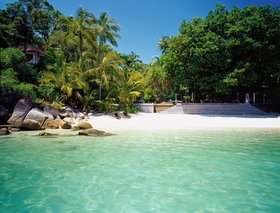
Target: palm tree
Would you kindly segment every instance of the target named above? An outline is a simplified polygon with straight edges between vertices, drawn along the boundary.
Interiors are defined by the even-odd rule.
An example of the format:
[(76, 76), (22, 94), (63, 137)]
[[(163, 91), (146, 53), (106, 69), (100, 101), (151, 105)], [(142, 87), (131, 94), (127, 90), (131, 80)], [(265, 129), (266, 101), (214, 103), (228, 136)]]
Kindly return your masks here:
[(135, 54), (132, 50), (130, 54), (122, 53), (120, 53), (120, 57), (123, 59), (124, 63), (125, 66), (131, 68), (136, 69), (136, 70), (140, 69), (143, 64), (141, 60), (139, 59), (139, 55)]
[(168, 47), (170, 43), (170, 37), (166, 36), (164, 36), (159, 40), (158, 44), (158, 48), (163, 54), (165, 51)]
[(44, 72), (41, 79), (40, 80), (41, 83), (49, 83), (53, 85), (63, 93), (65, 94), (65, 99), (72, 96), (74, 90), (76, 94), (80, 90), (84, 91), (88, 87), (86, 82), (84, 81), (83, 77), (83, 73), (79, 67), (79, 63), (70, 63), (68, 64), (64, 62), (61, 64), (57, 64), (51, 65), (46, 68), (49, 70)]
[(168, 73), (166, 71), (159, 58), (156, 58), (156, 60), (150, 63), (145, 76), (146, 80), (145, 79), (146, 85), (146, 95), (152, 96), (156, 101), (160, 101), (164, 100), (166, 95), (167, 91), (170, 91), (171, 83), (168, 77)]
[(126, 69), (122, 69), (124, 70), (119, 70), (116, 76), (115, 85), (117, 89), (118, 93), (117, 99), (118, 97), (120, 107), (125, 111), (129, 111), (128, 110), (129, 105), (133, 102), (136, 97), (139, 97), (144, 90), (145, 81), (142, 73), (139, 72), (134, 70)]
[(100, 56), (100, 61), (97, 62), (97, 67), (96, 65), (95, 71), (97, 75), (97, 82), (99, 85), (99, 101), (101, 101), (102, 95), (102, 88), (104, 84), (108, 89), (109, 85), (110, 79), (112, 79), (113, 74), (116, 73), (119, 69), (122, 62), (122, 61), (118, 54), (114, 51), (103, 51), (103, 53), (101, 57)]
[[(109, 17), (106, 12), (101, 13), (99, 19), (96, 19), (93, 15), (83, 8), (79, 8), (76, 17), (60, 17), (58, 27), (61, 33), (53, 34), (53, 43), (61, 45), (61, 49), (68, 60), (69, 61), (79, 58), (79, 66), (76, 66), (78, 63), (69, 63), (64, 65), (59, 72), (48, 72), (44, 73), (45, 81), (54, 83), (61, 91), (71, 97), (73, 91), (77, 92), (75, 95), (86, 107), (93, 102), (93, 98), (95, 94), (95, 87), (97, 83), (99, 87), (98, 96), (100, 102), (102, 98), (102, 90), (104, 85), (108, 91), (109, 83), (113, 77), (113, 73), (117, 72), (122, 61), (118, 54), (114, 51), (111, 48), (107, 43), (117, 46), (117, 42), (119, 27), (114, 19)], [(87, 84), (87, 88), (79, 87), (71, 84), (77, 82)], [(82, 93), (77, 93), (80, 89), (78, 88), (83, 88)], [(73, 50), (73, 48), (79, 49), (77, 51)], [(71, 78), (73, 77), (77, 78), (76, 80)], [(50, 68), (49, 71), (54, 70)]]
[(101, 46), (102, 47), (107, 41), (113, 45), (113, 46), (117, 46), (117, 43), (116, 38), (118, 38), (120, 37), (118, 33), (117, 33), (120, 29), (115, 20), (115, 19), (109, 17), (109, 16), (106, 12), (102, 12), (100, 15), (99, 19), (97, 19), (97, 26), (96, 26), (99, 42), (99, 46)]
[(66, 37), (76, 36), (78, 38), (79, 46), (79, 55), (82, 62), (83, 62), (84, 41), (85, 41), (92, 46), (96, 48), (96, 19), (93, 14), (92, 14), (85, 9), (84, 9), (80, 7), (77, 12), (77, 16), (75, 17), (70, 16), (68, 17), (61, 17), (59, 21), (59, 26), (62, 30), (66, 32)]

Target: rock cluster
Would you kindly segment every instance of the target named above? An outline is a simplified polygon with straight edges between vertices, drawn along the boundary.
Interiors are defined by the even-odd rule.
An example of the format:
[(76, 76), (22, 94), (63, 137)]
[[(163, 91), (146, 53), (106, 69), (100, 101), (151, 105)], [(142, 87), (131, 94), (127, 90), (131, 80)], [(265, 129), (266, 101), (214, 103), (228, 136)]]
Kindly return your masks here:
[[(85, 120), (85, 114), (81, 113), (76, 110), (69, 107), (65, 107), (60, 111), (50, 106), (40, 105), (36, 104), (31, 101), (27, 99), (21, 99), (16, 105), (12, 115), (7, 122), (10, 128), (18, 128), (22, 130), (30, 130), (53, 129), (73, 129), (77, 130), (82, 129), (88, 129), (93, 128), (91, 124)], [(0, 133), (3, 134), (4, 130)]]
[(97, 137), (112, 136), (113, 134), (105, 132), (106, 131), (96, 130), (98, 129), (89, 128), (91, 129), (80, 130), (77, 134), (73, 135), (73, 133), (69, 134), (57, 134), (51, 133), (44, 131), (45, 132), (40, 132), (38, 136), (43, 137), (65, 137), (82, 136), (86, 136)]
[(10, 133), (11, 132), (7, 129), (9, 128), (0, 128), (0, 136), (5, 135), (9, 135)]
[[(96, 137), (101, 136), (111, 136), (112, 134), (102, 131), (94, 129), (91, 123), (86, 120), (85, 115), (81, 113), (76, 110), (69, 107), (65, 107), (60, 111), (50, 106), (40, 105), (36, 104), (31, 101), (27, 99), (21, 99), (16, 105), (13, 112), (12, 116), (7, 121), (8, 125), (0, 125), (0, 135), (7, 135), (13, 132), (24, 130), (32, 130), (55, 129), (70, 129), (74, 131), (80, 131), (75, 135), (90, 136)], [(38, 136), (49, 137), (56, 137), (61, 135), (45, 132), (41, 132)], [(5, 109), (1, 107), (1, 118), (5, 113)]]

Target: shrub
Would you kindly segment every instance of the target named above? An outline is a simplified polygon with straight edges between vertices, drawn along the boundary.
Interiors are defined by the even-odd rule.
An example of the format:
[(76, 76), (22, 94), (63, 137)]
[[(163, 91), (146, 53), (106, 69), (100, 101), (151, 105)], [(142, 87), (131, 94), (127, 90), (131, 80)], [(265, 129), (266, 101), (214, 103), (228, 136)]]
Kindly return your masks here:
[(12, 48), (7, 48), (5, 49), (1, 49), (0, 52), (0, 70), (5, 70), (11, 68), (13, 69), (20, 82), (36, 83), (37, 81), (37, 73), (36, 69), (25, 61), (25, 56), (23, 52), (18, 49)]
[[(34, 73), (31, 73), (35, 70), (30, 65), (23, 61), (25, 56), (21, 51), (12, 48), (8, 48), (0, 51), (0, 64), (1, 70), (0, 75), (1, 83), (0, 81), (1, 91), (0, 96), (1, 104), (10, 110), (12, 110), (17, 101), (22, 98), (28, 98), (34, 101), (37, 97), (36, 94), (37, 86), (27, 82), (31, 79), (31, 75), (25, 74), (28, 73), (34, 75)], [(26, 81), (23, 81), (26, 77)], [(23, 54), (23, 58), (22, 55)]]

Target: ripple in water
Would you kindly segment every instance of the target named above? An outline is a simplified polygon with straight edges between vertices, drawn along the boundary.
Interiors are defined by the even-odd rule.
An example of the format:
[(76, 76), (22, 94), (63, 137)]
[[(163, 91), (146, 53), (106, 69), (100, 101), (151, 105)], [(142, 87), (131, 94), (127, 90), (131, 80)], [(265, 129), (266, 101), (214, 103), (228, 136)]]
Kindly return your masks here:
[(252, 130), (189, 130), (162, 132), (157, 131), (145, 132), (123, 132), (114, 137), (96, 138), (79, 137), (55, 138), (43, 139), (26, 135), (18, 137), (5, 137), (0, 139), (0, 212), (46, 212), (50, 211), (61, 212), (71, 211), (76, 212), (163, 212), (210, 211), (253, 212), (257, 211), (268, 212), (277, 212), (280, 208), (280, 132), (276, 130), (264, 130), (260, 131)]

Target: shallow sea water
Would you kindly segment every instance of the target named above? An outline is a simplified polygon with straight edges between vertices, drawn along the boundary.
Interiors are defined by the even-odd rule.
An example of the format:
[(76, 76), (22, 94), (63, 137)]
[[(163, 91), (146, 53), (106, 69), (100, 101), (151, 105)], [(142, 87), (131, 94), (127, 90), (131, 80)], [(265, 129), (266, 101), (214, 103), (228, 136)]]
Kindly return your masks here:
[(9, 137), (0, 137), (0, 212), (111, 212), (241, 212), (280, 212), (280, 130), (261, 129), (257, 130), (236, 130), (192, 130), (180, 131), (120, 132), (115, 136), (99, 138), (83, 137), (43, 138), (30, 136), (37, 133), (15, 133)]

